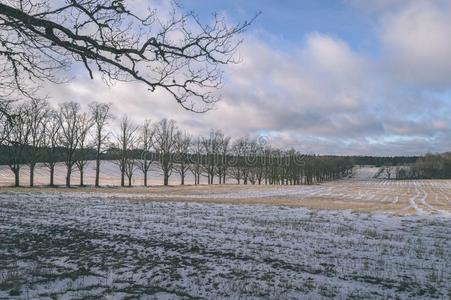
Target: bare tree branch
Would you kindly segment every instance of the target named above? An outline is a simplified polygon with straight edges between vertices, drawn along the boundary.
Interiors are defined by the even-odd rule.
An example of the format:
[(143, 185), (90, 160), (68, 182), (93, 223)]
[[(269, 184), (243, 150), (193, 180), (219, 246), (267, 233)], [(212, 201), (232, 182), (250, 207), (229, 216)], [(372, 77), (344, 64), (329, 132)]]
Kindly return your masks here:
[[(80, 61), (92, 79), (98, 72), (106, 81), (136, 81), (144, 83), (152, 92), (159, 88), (166, 90), (183, 108), (195, 112), (206, 112), (220, 97), (214, 92), (221, 87), (222, 73), (221, 65), (235, 63), (234, 54), (241, 41), (236, 38), (254, 21), (230, 26), (225, 19), (215, 15), (213, 22), (209, 25), (202, 24), (194, 13), (180, 13), (180, 8), (174, 6), (168, 17), (152, 9), (142, 18), (128, 9), (129, 1), (119, 0), (68, 0), (63, 4), (55, 0), (25, 0), (21, 1), (1, 1), (0, 6), (0, 67), (3, 71), (1, 77), (8, 78), (0, 86), (28, 97), (35, 95), (36, 90), (29, 88), (29, 82), (38, 84), (45, 79), (56, 83), (61, 81), (58, 71), (67, 69), (73, 61)], [(29, 81), (22, 81), (28, 77)]]

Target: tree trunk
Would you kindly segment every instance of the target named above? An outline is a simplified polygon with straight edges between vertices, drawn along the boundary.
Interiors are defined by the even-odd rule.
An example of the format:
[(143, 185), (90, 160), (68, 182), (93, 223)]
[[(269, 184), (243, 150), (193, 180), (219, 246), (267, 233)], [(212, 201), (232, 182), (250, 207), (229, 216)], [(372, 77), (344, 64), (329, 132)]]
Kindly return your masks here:
[(121, 171), (121, 187), (124, 187), (125, 185), (125, 175), (124, 166)]
[(128, 187), (131, 187), (132, 185), (132, 177), (130, 177), (132, 176), (128, 177)]
[(168, 181), (169, 177), (167, 170), (165, 170), (164, 173), (164, 185), (166, 186), (168, 185)]
[(198, 185), (199, 183), (199, 173), (196, 171), (194, 174), (195, 185)]
[(147, 173), (148, 173), (146, 169), (144, 172), (144, 186), (147, 187)]
[(31, 164), (30, 165), (30, 187), (33, 187), (34, 185), (34, 176), (35, 164), (33, 163)]
[(66, 182), (66, 187), (70, 187), (71, 183), (71, 175), (72, 167), (70, 166), (67, 167)]
[(54, 166), (52, 163), (50, 166), (50, 186), (52, 186), (53, 188), (54, 184)]
[(100, 156), (99, 151), (96, 156), (96, 168), (95, 183), (95, 187), (99, 187), (100, 183), (99, 176), (100, 178)]
[(15, 180), (15, 187), (19, 187), (20, 185), (20, 168), (18, 165), (14, 172)]
[(185, 173), (183, 172), (181, 172), (181, 185), (184, 185), (185, 179)]
[(83, 187), (84, 185), (84, 168), (82, 165), (79, 169), (80, 173), (80, 187)]

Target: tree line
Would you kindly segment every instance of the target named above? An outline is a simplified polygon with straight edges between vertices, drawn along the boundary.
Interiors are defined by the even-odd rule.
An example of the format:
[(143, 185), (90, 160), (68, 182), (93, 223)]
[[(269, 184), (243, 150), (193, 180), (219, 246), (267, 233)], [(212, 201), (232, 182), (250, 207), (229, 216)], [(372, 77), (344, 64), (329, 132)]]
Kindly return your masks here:
[(232, 139), (219, 130), (212, 130), (208, 136), (195, 137), (180, 128), (175, 121), (166, 119), (157, 122), (145, 121), (141, 124), (135, 124), (126, 116), (121, 117), (119, 129), (113, 130), (112, 123), (111, 104), (93, 102), (84, 110), (77, 102), (64, 102), (53, 108), (46, 100), (36, 99), (25, 100), (8, 105), (9, 118), (2, 117), (0, 135), (2, 160), (7, 164), (14, 175), (14, 186), (20, 186), (20, 170), (25, 167), (29, 168), (29, 185), (33, 187), (36, 164), (40, 162), (49, 169), (49, 186), (55, 186), (55, 168), (57, 163), (62, 162), (65, 167), (65, 185), (70, 188), (74, 170), (78, 170), (80, 187), (85, 185), (84, 176), (87, 163), (91, 160), (95, 160), (95, 187), (100, 186), (100, 174), (102, 160), (112, 160), (118, 167), (122, 186), (131, 186), (133, 176), (138, 172), (143, 172), (143, 186), (148, 186), (148, 175), (152, 167), (161, 170), (164, 185), (168, 185), (170, 177), (178, 173), (182, 186), (188, 174), (192, 174), (195, 185), (205, 181), (209, 184), (225, 184), (227, 180), (232, 180), (238, 184), (308, 184), (341, 178), (350, 174), (353, 165), (350, 159), (328, 156), (304, 155), (294, 150), (284, 150), (271, 147), (263, 136), (257, 139), (246, 137)]
[(393, 167), (394, 170), (389, 172), (395, 174), (396, 179), (451, 179), (451, 153), (444, 153), (442, 154), (428, 154), (423, 157), (419, 158), (416, 162), (405, 166), (401, 166)]
[(344, 156), (344, 157), (352, 160), (355, 165), (370, 165), (378, 167), (393, 166), (409, 165), (414, 163), (421, 157), (417, 156)]

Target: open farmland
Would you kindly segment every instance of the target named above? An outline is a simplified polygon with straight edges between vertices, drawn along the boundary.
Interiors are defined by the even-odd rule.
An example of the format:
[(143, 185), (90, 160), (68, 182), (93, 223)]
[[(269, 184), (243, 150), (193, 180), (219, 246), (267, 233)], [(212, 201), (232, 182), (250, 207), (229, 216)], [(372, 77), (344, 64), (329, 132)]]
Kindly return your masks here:
[[(1, 183), (4, 187), (0, 191), (44, 193), (63, 193), (75, 198), (79, 194), (89, 197), (128, 199), (147, 201), (169, 201), (244, 204), (264, 204), (298, 206), (316, 209), (348, 209), (356, 211), (375, 212), (386, 212), (404, 215), (418, 214), (416, 215), (431, 214), (451, 215), (451, 180), (401, 180), (373, 179), (379, 168), (372, 167), (356, 168), (352, 177), (341, 180), (312, 185), (295, 185), (291, 186), (277, 185), (236, 185), (229, 179), (230, 184), (223, 185), (175, 186), (166, 187), (162, 186), (161, 174), (157, 171), (151, 171), (151, 182), (154, 186), (146, 188), (138, 186), (131, 188), (119, 188), (119, 172), (113, 163), (105, 162), (101, 182), (110, 186), (95, 189), (90, 187), (69, 189), (61, 188), (52, 189), (44, 188), (26, 188), (15, 189), (6, 187), (13, 179), (4, 166)], [(37, 171), (37, 182), (42, 185), (49, 181), (44, 167)], [(88, 168), (85, 183), (93, 182), (93, 168)], [(138, 171), (135, 184), (139, 185), (143, 182)], [(179, 184), (179, 178), (174, 174), (171, 184)], [(61, 165), (57, 174), (64, 179), (63, 169)], [(23, 181), (26, 185), (26, 172), (23, 172)], [(187, 183), (191, 183), (188, 177)]]
[(0, 298), (120, 298), (135, 297), (175, 299), (204, 298), (311, 298), (332, 297), (357, 299), (380, 298), (451, 298), (451, 224), (450, 211), (451, 181), (393, 181), (372, 179), (375, 168), (360, 168), (352, 178), (313, 186), (238, 186), (234, 185), (136, 188), (129, 189), (109, 187), (100, 189), (86, 188), (69, 189), (23, 188), (19, 189), (3, 188), (0, 197), (0, 265)]
[(68, 299), (90, 297), (120, 298), (142, 296), (171, 299), (206, 298), (251, 298), (255, 297), (288, 298), (310, 297), (391, 298), (429, 297), (444, 298), (451, 296), (450, 249), (451, 219), (438, 215), (416, 216), (395, 216), (387, 214), (354, 213), (347, 211), (320, 211), (280, 206), (242, 205), (132, 201), (125, 199), (108, 199), (86, 194), (16, 194), (1, 194), (0, 208), (0, 262), (2, 266), (0, 277), (0, 297), (34, 298), (41, 297)]

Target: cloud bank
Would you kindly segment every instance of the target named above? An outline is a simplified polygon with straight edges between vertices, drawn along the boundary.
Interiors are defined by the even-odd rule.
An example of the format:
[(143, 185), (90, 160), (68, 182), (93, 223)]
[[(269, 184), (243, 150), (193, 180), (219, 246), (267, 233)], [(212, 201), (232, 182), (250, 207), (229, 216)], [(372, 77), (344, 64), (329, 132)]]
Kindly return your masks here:
[(378, 43), (376, 54), (361, 53), (340, 37), (329, 33), (314, 32), (302, 33), (297, 43), (289, 50), (280, 50), (270, 37), (264, 40), (251, 32), (244, 37), (245, 41), (239, 51), (240, 64), (226, 66), (224, 88), (220, 91), (222, 99), (211, 112), (199, 115), (186, 112), (168, 95), (160, 91), (151, 93), (139, 84), (121, 83), (107, 88), (100, 79), (88, 80), (86, 74), (79, 73), (71, 84), (48, 87), (48, 92), (55, 101), (77, 100), (86, 103), (96, 100), (114, 103), (114, 111), (117, 116), (126, 113), (138, 123), (148, 117), (155, 120), (165, 117), (175, 119), (180, 127), (196, 134), (206, 134), (211, 128), (220, 129), (231, 136), (254, 135), (270, 135), (273, 144), (283, 148), (293, 147), (305, 152), (327, 154), (415, 155), (430, 152), (450, 151), (451, 81), (451, 6), (449, 1), (405, 1), (399, 0), (369, 1), (347, 0), (345, 4), (353, 7), (357, 13), (363, 13), (374, 19), (373, 33)]

